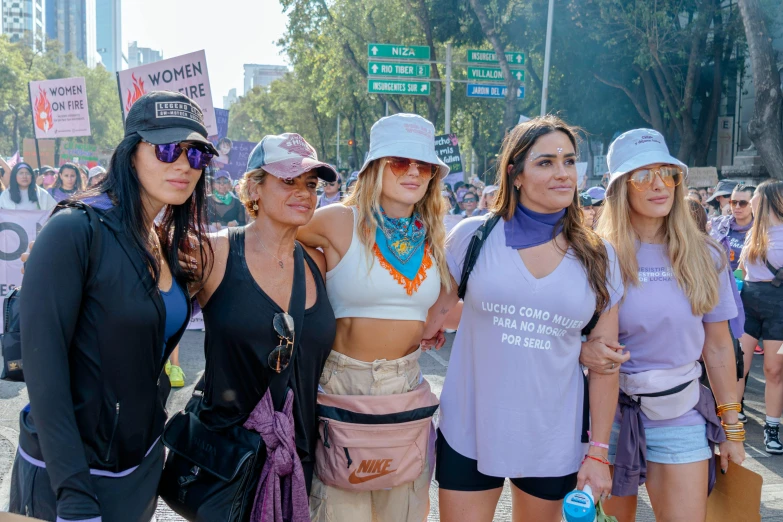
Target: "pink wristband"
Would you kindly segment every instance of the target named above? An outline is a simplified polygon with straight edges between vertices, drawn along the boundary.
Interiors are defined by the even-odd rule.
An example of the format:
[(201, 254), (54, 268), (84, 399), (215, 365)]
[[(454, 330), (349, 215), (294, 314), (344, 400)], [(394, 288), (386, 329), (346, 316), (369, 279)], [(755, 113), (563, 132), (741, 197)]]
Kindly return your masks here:
[(602, 443), (594, 441), (590, 441), (589, 445), (605, 449), (609, 449), (609, 445)]

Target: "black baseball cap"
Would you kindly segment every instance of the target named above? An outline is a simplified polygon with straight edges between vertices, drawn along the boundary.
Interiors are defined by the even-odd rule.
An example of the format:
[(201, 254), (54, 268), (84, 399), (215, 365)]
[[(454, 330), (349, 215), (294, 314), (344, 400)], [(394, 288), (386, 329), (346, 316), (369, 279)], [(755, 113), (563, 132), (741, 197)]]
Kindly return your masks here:
[(204, 124), (203, 113), (197, 103), (188, 97), (178, 92), (168, 91), (153, 91), (142, 96), (132, 106), (126, 118), (125, 125), (125, 137), (129, 136), (135, 133), (148, 142), (154, 144), (162, 144), (188, 141), (201, 143), (213, 154), (218, 155), (217, 151), (207, 138), (208, 132)]
[(717, 197), (722, 196), (730, 196), (733, 191), (740, 182), (733, 180), (727, 179), (719, 181), (714, 192), (711, 197), (706, 201), (711, 204)]
[(584, 208), (593, 206), (593, 201), (592, 197), (588, 194), (587, 193), (583, 193), (579, 195), (580, 205), (580, 206)]

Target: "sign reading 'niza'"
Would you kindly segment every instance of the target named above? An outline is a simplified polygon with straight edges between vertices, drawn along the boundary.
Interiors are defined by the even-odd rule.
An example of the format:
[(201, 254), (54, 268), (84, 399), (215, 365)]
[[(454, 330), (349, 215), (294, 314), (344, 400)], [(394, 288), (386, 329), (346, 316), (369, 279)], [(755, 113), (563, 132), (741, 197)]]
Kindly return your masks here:
[[(495, 64), (499, 63), (496, 52), (489, 50), (467, 50), (467, 61), (473, 63), (480, 63)], [(519, 67), (525, 65), (525, 53), (509, 51), (505, 53), (506, 59), (510, 67)]]
[[(501, 69), (496, 67), (467, 67), (468, 79), (475, 80), (504, 80), (505, 78)], [(523, 82), (525, 81), (525, 70), (512, 70), (511, 73), (518, 81)]]
[(399, 59), (426, 60), (430, 60), (430, 48), (427, 46), (410, 46), (390, 44), (384, 44), (370, 43), (368, 46), (368, 57), (373, 58), (390, 58)]
[(415, 95), (429, 95), (430, 89), (430, 85), (429, 81), (400, 81), (377, 79), (368, 79), (368, 93), (394, 94)]

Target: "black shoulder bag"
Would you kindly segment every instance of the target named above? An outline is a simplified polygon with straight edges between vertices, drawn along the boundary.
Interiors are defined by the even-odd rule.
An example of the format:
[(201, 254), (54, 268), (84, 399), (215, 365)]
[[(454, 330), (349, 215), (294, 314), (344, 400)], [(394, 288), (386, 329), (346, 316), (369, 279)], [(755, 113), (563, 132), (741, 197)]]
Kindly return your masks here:
[[(188, 521), (209, 522), (244, 522), (248, 520), (252, 510), (260, 474), (266, 459), (266, 451), (260, 434), (238, 425), (225, 429), (213, 430), (202, 423), (198, 414), (201, 408), (202, 396), (194, 394), (184, 411), (178, 412), (165, 426), (161, 441), (169, 450), (159, 487), (159, 495), (171, 509)], [(289, 312), (294, 320), (295, 334), (293, 353), (288, 367), (279, 374), (274, 375), (269, 385), (270, 389), (286, 391), (302, 336), (306, 294), (303, 248), (296, 243), (294, 278)]]
[[(3, 365), (0, 379), (15, 382), (24, 382), (20, 322), (20, 311), (19, 302), (21, 287), (17, 287), (5, 297), (3, 307), (4, 320), (3, 327), (3, 333), (0, 339), (2, 346)], [(101, 231), (100, 220), (92, 207), (80, 202), (74, 202), (63, 206), (81, 209), (88, 215), (92, 232), (92, 237), (90, 243), (87, 269), (97, 267), (98, 260), (101, 250)]]
[(783, 285), (783, 267), (779, 268), (775, 268), (769, 261), (765, 259), (765, 263), (768, 270), (775, 276), (771, 282), (774, 287), (779, 288)]
[[(459, 298), (463, 299), (466, 293), (468, 280), (471, 273), (476, 263), (483, 245), (491, 232), (502, 216), (495, 214), (489, 214), (488, 219), (474, 232), (465, 255), (458, 291)], [(582, 428), (581, 443), (589, 443), (589, 391), (587, 378), (585, 374), (584, 376), (583, 424)], [(600, 318), (600, 313), (596, 310), (588, 323), (582, 330), (582, 335), (587, 336), (594, 328)]]

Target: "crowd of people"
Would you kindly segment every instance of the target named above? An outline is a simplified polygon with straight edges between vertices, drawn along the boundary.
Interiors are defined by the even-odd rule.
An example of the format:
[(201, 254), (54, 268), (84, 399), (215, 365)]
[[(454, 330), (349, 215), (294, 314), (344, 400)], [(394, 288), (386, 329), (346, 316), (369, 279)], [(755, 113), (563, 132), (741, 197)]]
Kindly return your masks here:
[[(213, 165), (221, 151), (210, 143), (197, 104), (182, 94), (162, 91), (144, 95), (129, 110), (124, 137), (97, 185), (81, 179), (78, 168), (61, 167), (50, 188), (58, 202), (27, 260), (20, 316), (24, 369), (30, 403), (21, 413), (18, 451), (13, 468), (10, 510), (47, 521), (150, 521), (159, 497), (188, 520), (418, 522), (428, 519), (431, 480), (438, 481), (441, 521), (492, 521), (506, 479), (510, 479), (514, 520), (559, 521), (565, 494), (588, 484), (607, 512), (622, 522), (635, 521), (639, 485), (645, 484), (657, 520), (705, 520), (708, 494), (716, 479), (715, 449), (722, 474), (745, 461), (743, 392), (749, 359), (763, 338), (766, 385), (765, 445), (770, 453), (783, 453), (778, 433), (783, 404), (783, 293), (783, 182), (770, 180), (755, 187), (722, 181), (710, 197), (688, 187), (688, 167), (671, 155), (663, 136), (651, 129), (628, 130), (609, 146), (607, 186), (577, 189), (578, 132), (556, 116), (536, 117), (509, 130), (499, 152), (495, 184), (442, 182), (450, 170), (435, 154), (434, 125), (417, 114), (397, 114), (379, 119), (370, 130), (370, 150), (361, 168), (345, 180), (296, 132), (265, 136), (250, 154), (246, 172), (238, 181)], [(167, 418), (168, 379), (159, 379), (187, 324), (195, 302), (203, 309), (206, 370), (185, 410)], [(438, 400), (420, 369), (421, 352), (442, 347), (446, 329), (456, 330), (442, 394)], [(14, 205), (46, 201), (32, 168), (17, 163), (9, 177)], [(156, 117), (155, 103), (187, 105), (189, 117)], [(61, 271), (51, 272), (50, 259), (57, 258)]]

